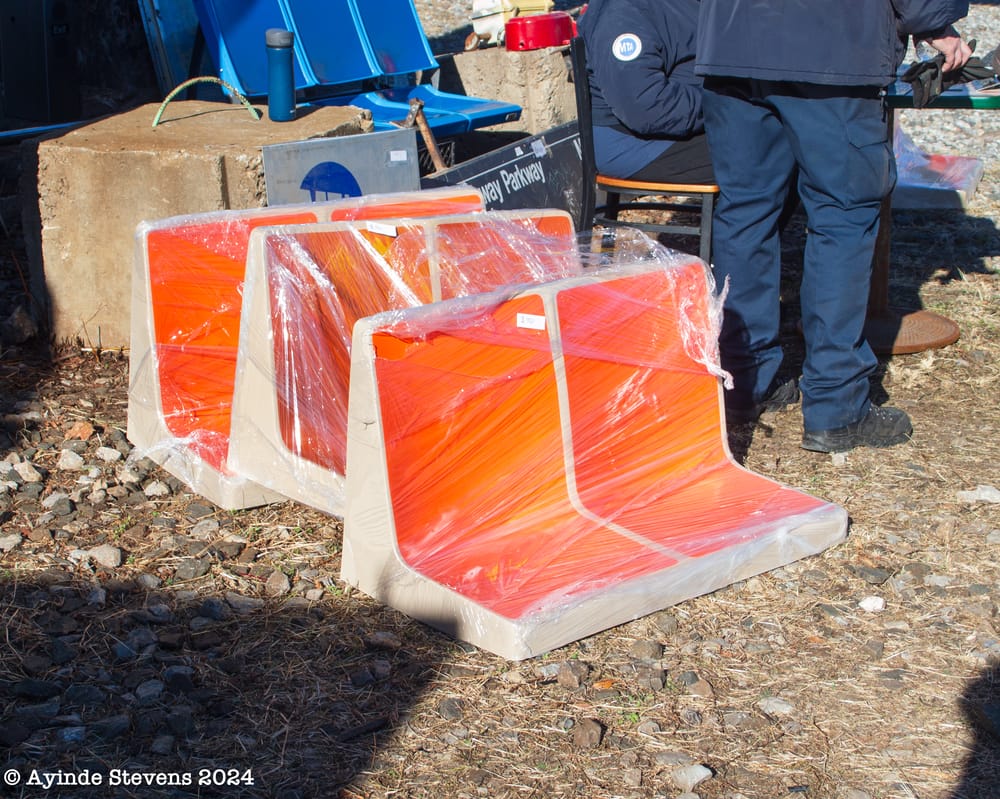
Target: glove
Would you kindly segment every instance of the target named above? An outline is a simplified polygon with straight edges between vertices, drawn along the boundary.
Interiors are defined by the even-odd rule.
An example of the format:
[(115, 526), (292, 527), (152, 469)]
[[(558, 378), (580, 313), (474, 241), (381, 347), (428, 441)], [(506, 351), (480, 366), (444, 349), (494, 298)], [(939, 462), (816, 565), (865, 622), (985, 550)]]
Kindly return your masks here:
[[(913, 92), (913, 103), (915, 108), (924, 108), (945, 90), (957, 84), (984, 79), (997, 79), (997, 56), (999, 49), (983, 59), (972, 57), (960, 69), (943, 72), (944, 55), (940, 54), (931, 60), (914, 62), (901, 76), (901, 80), (910, 84)], [(975, 40), (970, 40), (969, 46), (975, 49)]]

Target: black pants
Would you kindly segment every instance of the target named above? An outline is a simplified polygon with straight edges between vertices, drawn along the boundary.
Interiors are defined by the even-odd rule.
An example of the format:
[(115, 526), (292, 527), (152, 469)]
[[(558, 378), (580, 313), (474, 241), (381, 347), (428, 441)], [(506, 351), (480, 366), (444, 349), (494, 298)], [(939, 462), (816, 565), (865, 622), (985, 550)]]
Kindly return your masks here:
[(628, 179), (655, 182), (684, 183), (714, 183), (715, 179), (706, 136), (702, 134), (698, 134), (689, 139), (677, 141), (655, 160), (634, 174)]

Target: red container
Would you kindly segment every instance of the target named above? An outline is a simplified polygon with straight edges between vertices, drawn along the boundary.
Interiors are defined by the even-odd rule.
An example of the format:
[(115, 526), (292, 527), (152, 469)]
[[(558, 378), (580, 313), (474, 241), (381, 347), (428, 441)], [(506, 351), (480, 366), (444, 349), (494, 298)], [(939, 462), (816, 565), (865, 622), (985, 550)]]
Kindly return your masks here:
[(513, 18), (505, 23), (505, 41), (507, 50), (518, 51), (540, 49), (546, 47), (567, 45), (576, 34), (576, 23), (568, 12), (561, 11)]

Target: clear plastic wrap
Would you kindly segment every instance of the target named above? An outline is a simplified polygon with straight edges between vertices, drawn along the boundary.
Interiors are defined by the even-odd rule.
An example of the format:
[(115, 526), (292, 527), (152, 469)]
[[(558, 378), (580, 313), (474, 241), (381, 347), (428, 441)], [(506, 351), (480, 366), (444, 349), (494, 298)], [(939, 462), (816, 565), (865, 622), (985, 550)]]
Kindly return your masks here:
[(984, 162), (979, 158), (952, 155), (928, 154), (917, 146), (897, 121), (894, 131), (894, 150), (897, 167), (897, 183), (892, 196), (893, 207), (904, 209), (948, 208), (961, 209), (971, 200), (984, 173)]
[(576, 277), (364, 318), (355, 326), (350, 387), (343, 578), (406, 614), (509, 659), (525, 658), (827, 548), (847, 535), (845, 510), (745, 470), (733, 460), (727, 448), (716, 344), (720, 310), (703, 262), (652, 246), (636, 261), (640, 247), (619, 248), (607, 263)]
[(242, 331), (234, 396), (229, 463), (235, 471), (291, 498), (338, 516), (343, 515), (351, 336), (355, 323), (363, 317), (522, 284), (543, 282), (579, 274), (582, 268), (571, 217), (561, 210), (500, 211), (422, 219), (382, 220), (262, 229), (254, 234), (248, 259)]
[(250, 235), (256, 228), (272, 225), (316, 223), (329, 220), (466, 213), (483, 209), (482, 197), (473, 189), (463, 187), (365, 197), (332, 203), (208, 213), (143, 223), (137, 229), (132, 291), (128, 434), (138, 457), (149, 456), (196, 491), (225, 508), (240, 508), (284, 499), (228, 467), (232, 403), (242, 311), (242, 290)]

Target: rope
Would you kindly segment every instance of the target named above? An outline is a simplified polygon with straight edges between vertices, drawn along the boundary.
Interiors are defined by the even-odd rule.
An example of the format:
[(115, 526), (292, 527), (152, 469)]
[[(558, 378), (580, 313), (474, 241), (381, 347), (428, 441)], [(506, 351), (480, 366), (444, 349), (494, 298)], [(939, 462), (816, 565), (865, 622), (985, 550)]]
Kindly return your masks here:
[(173, 89), (166, 97), (160, 106), (155, 116), (152, 125), (153, 129), (157, 126), (169, 102), (180, 92), (193, 84), (203, 82), (210, 82), (218, 84), (225, 88), (247, 108), (254, 120), (259, 120), (261, 116), (260, 112), (250, 104), (246, 97), (230, 84), (223, 80), (212, 76), (202, 76), (186, 80)]

